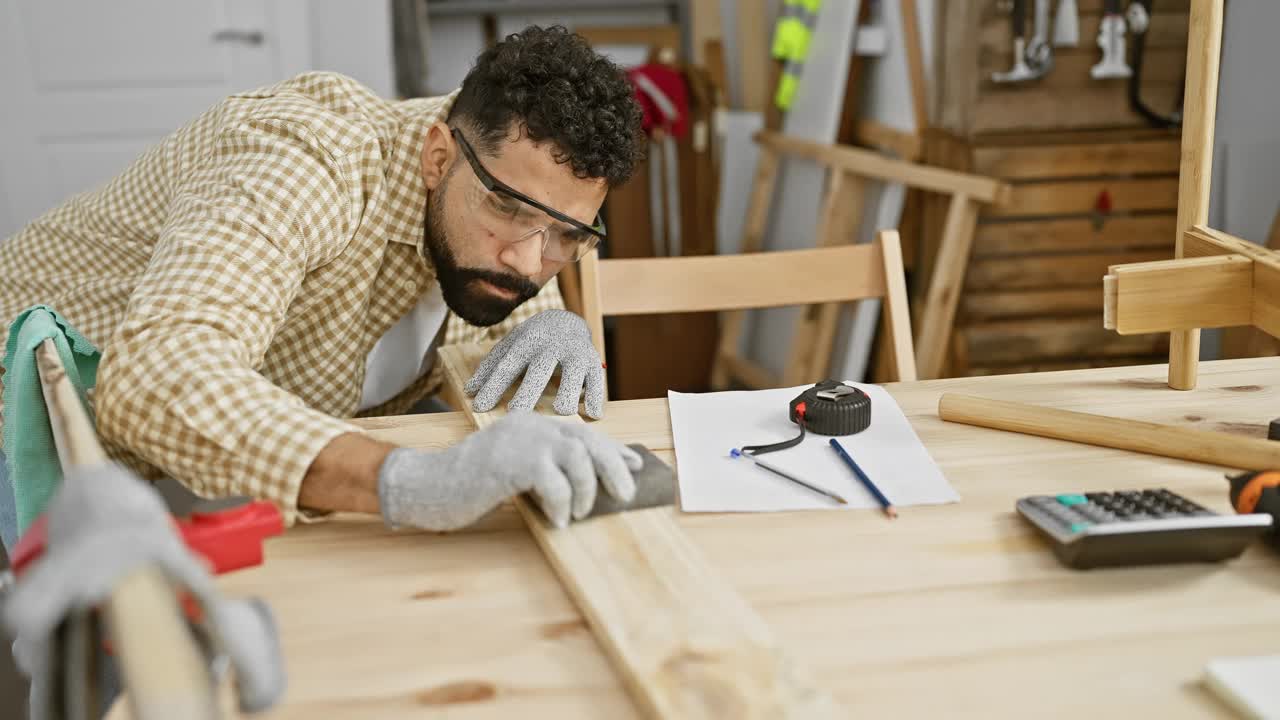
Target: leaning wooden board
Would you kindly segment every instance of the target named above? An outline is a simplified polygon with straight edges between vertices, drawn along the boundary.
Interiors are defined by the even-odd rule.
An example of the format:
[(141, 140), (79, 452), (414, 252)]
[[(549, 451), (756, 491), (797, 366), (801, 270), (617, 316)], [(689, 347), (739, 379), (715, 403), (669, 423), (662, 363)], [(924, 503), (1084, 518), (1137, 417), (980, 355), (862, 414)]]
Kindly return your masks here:
[[(518, 498), (515, 504), (542, 551), (587, 620), (642, 713), (653, 718), (818, 718), (842, 716), (829, 695), (815, 685), (811, 675), (778, 647), (768, 626), (730, 586), (722, 581), (676, 525), (670, 508), (651, 508), (590, 519), (560, 530), (554, 529), (526, 498)], [(440, 353), (446, 384), (459, 393), (487, 351), (482, 345), (442, 347)], [(475, 428), (484, 428), (505, 416), (504, 400), (493, 412), (475, 413), (462, 403)], [(553, 385), (541, 400), (536, 411), (552, 415)], [(576, 415), (565, 422), (583, 422)]]
[[(926, 151), (931, 160), (950, 167), (999, 178), (1012, 185), (1011, 202), (999, 208), (984, 207), (979, 216), (951, 344), (947, 375), (1002, 374), (1032, 368), (1105, 366), (1116, 356), (1127, 356), (1143, 365), (1166, 357), (1167, 341), (1138, 344), (1098, 330), (1102, 328), (1102, 278), (1113, 265), (1164, 259), (1174, 256), (1179, 145), (1176, 135), (1158, 130), (1033, 133), (966, 140), (935, 131), (929, 135)], [(933, 238), (944, 216), (936, 202), (925, 211)], [(937, 252), (925, 247), (921, 256), (924, 273), (936, 262)], [(1111, 209), (1103, 215), (1093, 212), (1104, 193)], [(916, 304), (924, 297), (917, 285)], [(1016, 342), (1004, 342), (1012, 333)]]

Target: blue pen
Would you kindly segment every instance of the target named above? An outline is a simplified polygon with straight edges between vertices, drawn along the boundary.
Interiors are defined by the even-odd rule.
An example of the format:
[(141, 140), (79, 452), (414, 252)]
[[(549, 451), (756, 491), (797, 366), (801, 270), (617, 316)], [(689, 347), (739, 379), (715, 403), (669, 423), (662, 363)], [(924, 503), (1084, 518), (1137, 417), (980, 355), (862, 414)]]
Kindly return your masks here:
[(853, 459), (835, 438), (830, 438), (830, 444), (867, 489), (877, 500), (881, 505), (886, 515), (891, 518), (897, 518), (897, 511), (886, 497), (856, 463)]

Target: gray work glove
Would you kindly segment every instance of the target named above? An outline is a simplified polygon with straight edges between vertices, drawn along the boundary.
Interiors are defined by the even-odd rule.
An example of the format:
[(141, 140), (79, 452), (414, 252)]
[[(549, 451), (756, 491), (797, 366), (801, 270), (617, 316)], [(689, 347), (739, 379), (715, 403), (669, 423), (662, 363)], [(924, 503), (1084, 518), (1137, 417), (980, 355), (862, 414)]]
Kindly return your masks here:
[(452, 530), (469, 525), (512, 496), (531, 490), (547, 518), (557, 527), (566, 527), (572, 519), (584, 519), (595, 504), (599, 483), (610, 496), (624, 503), (630, 502), (637, 491), (632, 473), (642, 468), (643, 460), (635, 451), (584, 424), (528, 413), (515, 413), (445, 450), (430, 452), (401, 448), (391, 451), (379, 469), (378, 488), (381, 514), (390, 527), (408, 526), (437, 531)]
[(593, 345), (589, 329), (581, 317), (566, 310), (551, 308), (526, 319), (493, 347), (463, 389), (468, 396), (474, 395), (473, 408), (478, 412), (490, 411), (520, 374), (525, 375), (522, 384), (508, 405), (508, 410), (532, 410), (542, 394), (557, 366), (561, 366), (561, 380), (553, 408), (560, 415), (576, 414), (584, 388), (586, 412), (592, 419), (600, 419), (604, 412), (604, 373), (601, 359)]
[(19, 668), (32, 679), (30, 717), (47, 717), (48, 690), (55, 677), (57, 627), (70, 613), (90, 610), (105, 600), (119, 581), (137, 569), (155, 567), (178, 589), (187, 590), (203, 610), (202, 630), (213, 653), (225, 654), (235, 669), (241, 710), (252, 712), (270, 708), (283, 694), (286, 680), (274, 623), (268, 607), (253, 600), (231, 600), (220, 597), (211, 575), (182, 542), (157, 491), (114, 463), (95, 467), (77, 468), (68, 473), (49, 505), (46, 547), (41, 557), (19, 578), (4, 607), (4, 623), (15, 638), (13, 652)]

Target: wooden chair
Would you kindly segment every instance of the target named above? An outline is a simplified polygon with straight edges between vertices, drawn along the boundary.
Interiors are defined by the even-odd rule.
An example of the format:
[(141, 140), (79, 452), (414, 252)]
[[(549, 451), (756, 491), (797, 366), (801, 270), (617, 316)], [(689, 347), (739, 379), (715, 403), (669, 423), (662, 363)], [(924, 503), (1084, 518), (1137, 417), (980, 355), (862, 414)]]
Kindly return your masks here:
[[(881, 230), (873, 243), (788, 251), (707, 256), (600, 260), (595, 250), (580, 261), (584, 315), (600, 355), (605, 358), (603, 326), (604, 316), (661, 314), (683, 312), (726, 311), (883, 298), (882, 310), (892, 357), (890, 365), (897, 381), (916, 380), (916, 366), (898, 231)], [(736, 376), (760, 378), (763, 386), (775, 384), (770, 373), (742, 359), (734, 357)], [(817, 381), (823, 378), (805, 378), (804, 382)]]

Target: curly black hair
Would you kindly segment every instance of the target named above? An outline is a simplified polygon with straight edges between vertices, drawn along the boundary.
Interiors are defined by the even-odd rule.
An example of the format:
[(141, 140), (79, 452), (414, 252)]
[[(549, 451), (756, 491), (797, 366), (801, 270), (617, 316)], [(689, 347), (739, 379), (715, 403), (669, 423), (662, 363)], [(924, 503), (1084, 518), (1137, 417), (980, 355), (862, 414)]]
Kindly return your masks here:
[(594, 51), (585, 39), (561, 26), (548, 27), (530, 26), (483, 52), (465, 78), (450, 115), (450, 124), (460, 124), (477, 150), (492, 156), (513, 131), (536, 142), (550, 141), (556, 162), (569, 164), (578, 178), (603, 178), (611, 189), (628, 180), (642, 156), (641, 111), (624, 72), (614, 63)]

